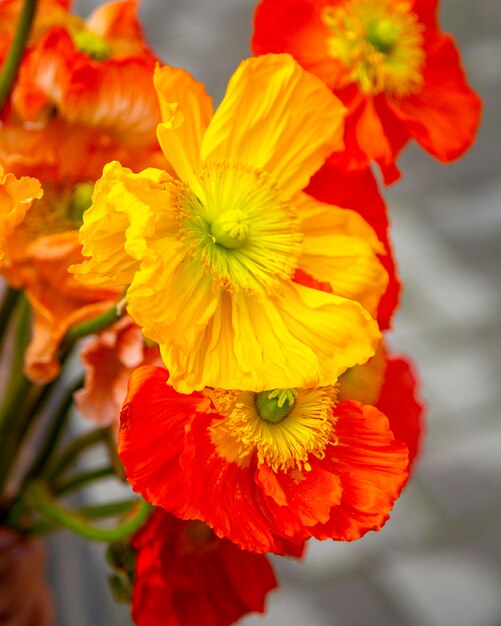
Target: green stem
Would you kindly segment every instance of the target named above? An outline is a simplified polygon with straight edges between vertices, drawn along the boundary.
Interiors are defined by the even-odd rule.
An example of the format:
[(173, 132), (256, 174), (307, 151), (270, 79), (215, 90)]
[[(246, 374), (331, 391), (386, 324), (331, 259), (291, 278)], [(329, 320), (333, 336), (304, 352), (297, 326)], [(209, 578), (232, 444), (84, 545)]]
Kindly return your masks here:
[(71, 441), (62, 451), (59, 455), (54, 458), (47, 464), (45, 474), (50, 482), (67, 469), (89, 448), (98, 443), (105, 441), (106, 435), (106, 429), (97, 428)]
[(66, 334), (61, 344), (60, 352), (64, 354), (79, 339), (89, 335), (97, 333), (109, 327), (123, 317), (125, 313), (125, 291), (120, 299), (115, 303), (111, 309), (92, 319), (80, 323), (70, 328)]
[(10, 373), (6, 388), (2, 390), (3, 397), (0, 406), (0, 440), (2, 444), (2, 453), (0, 457), (0, 495), (6, 483), (9, 471), (18, 451), (18, 443), (26, 431), (31, 417), (23, 412), (23, 408), (31, 396), (30, 392), (35, 388), (26, 378), (23, 373), (24, 359), (24, 352), (30, 335), (30, 308), (27, 300), (24, 296), (19, 300), (16, 310), (17, 327), (16, 328), (13, 347), (14, 351), (10, 366)]
[(83, 487), (99, 479), (115, 476), (115, 471), (114, 467), (111, 466), (107, 467), (102, 467), (77, 474), (68, 479), (64, 482), (56, 483), (51, 487), (54, 493), (59, 496), (65, 495), (70, 492)]
[(27, 496), (37, 510), (50, 521), (58, 525), (63, 526), (84, 537), (91, 540), (109, 542), (128, 537), (139, 529), (147, 521), (152, 507), (143, 500), (138, 502), (133, 516), (118, 524), (114, 529), (100, 529), (90, 524), (84, 516), (59, 505), (51, 495), (45, 485), (39, 482), (35, 482), (28, 488)]
[(132, 500), (124, 500), (98, 505), (84, 507), (78, 510), (78, 513), (88, 519), (98, 519), (116, 516), (121, 516), (130, 512), (140, 501), (136, 499)]
[(37, 0), (25, 0), (19, 20), (16, 32), (11, 46), (1, 70), (0, 75), (0, 111), (1, 111), (9, 95), (17, 74), (28, 39), (31, 28), (35, 15), (37, 4)]
[(26, 480), (32, 479), (42, 473), (49, 460), (51, 453), (57, 445), (64, 431), (66, 424), (71, 413), (71, 409), (73, 405), (73, 397), (75, 392), (82, 387), (83, 383), (82, 379), (78, 379), (66, 392), (53, 418), (45, 437), (44, 441), (40, 447), (38, 454), (33, 463), (26, 477)]
[(1, 303), (0, 312), (0, 354), (6, 336), (11, 314), (14, 309), (21, 292), (11, 287), (7, 287), (6, 291)]

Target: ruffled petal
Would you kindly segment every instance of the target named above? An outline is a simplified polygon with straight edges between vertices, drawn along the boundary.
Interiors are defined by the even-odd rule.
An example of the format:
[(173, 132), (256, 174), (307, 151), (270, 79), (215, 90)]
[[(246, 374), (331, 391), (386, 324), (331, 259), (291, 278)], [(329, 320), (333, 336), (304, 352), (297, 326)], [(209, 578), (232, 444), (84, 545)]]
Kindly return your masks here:
[[(177, 350), (187, 358), (191, 358), (193, 347), (200, 339), (200, 335), (206, 333), (206, 328), (218, 305), (219, 297), (211, 287), (211, 276), (202, 268), (185, 260), (186, 250), (181, 243), (172, 240), (168, 248), (157, 251), (153, 248), (144, 260), (129, 288), (127, 293), (128, 311), (133, 318), (143, 329), (145, 335), (161, 344), (162, 354), (165, 358), (165, 344), (173, 344), (173, 351)], [(171, 370), (171, 381), (175, 375)], [(170, 364), (172, 360), (166, 359), (166, 363)], [(199, 389), (206, 386), (202, 384)]]
[(133, 546), (136, 551), (136, 561), (132, 613), (135, 625), (144, 626), (229, 626), (245, 614), (256, 611), (263, 612), (266, 594), (276, 586), (276, 580), (267, 557), (243, 551), (227, 540), (217, 538), (203, 522), (180, 520), (160, 509), (156, 509), (146, 526), (133, 537)]
[(40, 183), (37, 179), (26, 177), (16, 178), (13, 174), (5, 173), (2, 166), (0, 164), (0, 264), (5, 254), (4, 247), (18, 225), (22, 223), (34, 199), (41, 198), (43, 193)]
[(224, 536), (244, 549), (259, 553), (272, 552), (279, 554), (287, 554), (288, 542), (302, 543), (308, 535), (296, 514), (288, 507), (265, 494), (256, 480), (254, 463), (240, 467), (237, 463), (226, 460), (217, 451), (210, 438), (209, 429), (212, 420), (219, 418), (212, 415), (199, 415), (192, 423), (188, 436), (182, 462), (185, 472), (193, 471), (192, 487), (190, 495), (200, 508), (200, 517), (211, 527), (218, 536)]
[[(132, 280), (142, 257), (147, 253), (149, 237), (159, 230), (164, 234), (174, 233), (174, 219), (169, 210), (171, 203), (171, 177), (163, 171), (152, 168), (137, 174), (113, 161), (105, 167), (102, 178), (96, 183), (92, 206), (84, 213), (83, 224), (80, 230), (80, 240), (83, 246), (83, 255), (89, 258), (79, 265), (70, 268), (82, 283), (89, 285), (96, 285), (119, 289), (127, 286)], [(165, 211), (154, 210), (159, 206), (165, 207)]]
[(204, 86), (193, 78), (189, 73), (182, 69), (167, 66), (156, 68), (154, 75), (154, 82), (160, 104), (162, 119), (157, 131), (158, 140), (167, 159), (181, 180), (188, 184), (192, 190), (200, 194), (200, 183), (194, 173), (199, 173), (200, 165), (200, 152), (202, 137), (213, 115), (213, 106), (211, 97), (207, 95)]
[(120, 411), (126, 397), (128, 380), (133, 370), (141, 365), (151, 364), (158, 365), (162, 364), (157, 346), (147, 347), (141, 330), (126, 316), (87, 343), (79, 355), (85, 370), (85, 386), (74, 394), (75, 404), (83, 416), (102, 426), (117, 425), (119, 420)]
[(388, 286), (380, 302), (377, 315), (378, 322), (382, 331), (390, 327), (393, 314), (398, 305), (401, 288), (389, 235), (389, 219), (387, 207), (378, 189), (377, 183), (373, 174), (369, 168), (360, 171), (348, 172), (343, 171), (328, 162), (321, 169), (312, 179), (306, 191), (318, 200), (356, 211), (374, 230), (386, 252), (378, 257), (390, 277)]
[(158, 504), (184, 518), (190, 519), (197, 516), (196, 508), (190, 505), (190, 501), (187, 491), (187, 481), (179, 464), (179, 458), (184, 448), (186, 427), (204, 398), (201, 394), (183, 395), (175, 393), (167, 384), (168, 374), (165, 369), (153, 366), (142, 366), (133, 372), (130, 379), (128, 394), (122, 410), (118, 442), (118, 452), (126, 470), (127, 478), (134, 490), (142, 494), (144, 498), (153, 504)]
[(341, 479), (335, 474), (322, 468), (322, 461), (313, 457), (310, 459), (311, 469), (307, 471), (292, 470), (287, 473), (281, 472), (275, 474), (265, 465), (260, 467), (256, 478), (266, 494), (276, 500), (278, 504), (286, 505), (297, 515), (303, 525), (308, 527), (329, 521), (331, 507), (340, 503), (342, 492)]
[(169, 381), (178, 390), (185, 393), (208, 386), (230, 389), (255, 390), (296, 387), (315, 387), (333, 384), (341, 372), (357, 363), (363, 363), (373, 354), (380, 335), (377, 325), (357, 302), (295, 284), (284, 283), (273, 297), (248, 296), (244, 294), (222, 295), (212, 317), (189, 346), (186, 338), (178, 333), (161, 347), (162, 356), (171, 374)]
[(418, 395), (418, 385), (417, 376), (411, 364), (408, 360), (400, 358), (388, 358), (384, 382), (376, 405), (388, 418), (391, 429), (396, 437), (407, 445), (409, 452), (409, 470), (410, 472), (421, 449), (423, 439), (425, 432), (425, 426), (423, 414), (425, 406), (422, 400)]
[(482, 105), (481, 100), (468, 84), (461, 63), (458, 51), (451, 37), (446, 34), (436, 37), (428, 46), (426, 63), (423, 75), (424, 83), (421, 91), (404, 99), (389, 103), (394, 113), (406, 127), (408, 131), (424, 149), (441, 161), (447, 162), (460, 157), (473, 143), (479, 125)]
[(374, 407), (362, 405), (356, 402), (340, 402), (334, 410), (337, 444), (329, 446), (326, 451), (325, 467), (340, 476), (343, 492), (340, 504), (331, 509), (330, 520), (311, 529), (312, 535), (320, 539), (331, 538), (335, 540), (351, 541), (359, 538), (370, 530), (378, 530), (386, 521), (397, 497), (408, 476), (408, 453), (405, 444), (395, 439), (389, 427), (387, 418)]
[(303, 193), (295, 203), (301, 222), (301, 229), (304, 236), (303, 245), (303, 253), (299, 261), (299, 267), (318, 281), (329, 283), (334, 294), (359, 301), (371, 314), (375, 314), (381, 298), (387, 287), (388, 275), (375, 254), (384, 254), (384, 249), (374, 232), (358, 213), (319, 202)]
[(289, 54), (263, 56), (249, 59), (240, 64), (229, 83), (225, 97), (210, 123), (202, 143), (202, 160), (222, 160), (239, 161), (258, 169), (262, 168), (273, 174), (277, 181), (284, 198), (288, 198), (305, 187), (313, 173), (317, 171), (330, 153), (343, 147), (342, 135), (345, 110), (342, 104), (318, 78), (304, 71)]
[(335, 86), (340, 70), (338, 61), (326, 54), (326, 40), (331, 33), (321, 18), (321, 8), (332, 4), (332, 0), (261, 0), (256, 7), (254, 18), (254, 29), (251, 46), (255, 55), (290, 52), (306, 70), (316, 75), (331, 88)]

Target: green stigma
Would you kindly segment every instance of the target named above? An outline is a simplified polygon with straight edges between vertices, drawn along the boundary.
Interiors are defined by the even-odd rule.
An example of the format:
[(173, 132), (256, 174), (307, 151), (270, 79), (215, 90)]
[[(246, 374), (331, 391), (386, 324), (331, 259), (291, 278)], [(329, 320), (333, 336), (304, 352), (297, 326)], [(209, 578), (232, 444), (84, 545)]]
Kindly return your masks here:
[(375, 22), (370, 26), (367, 32), (367, 40), (375, 49), (384, 54), (387, 54), (391, 52), (395, 46), (398, 40), (399, 34), (398, 30), (390, 20), (383, 19)]
[(82, 183), (75, 185), (73, 192), (70, 198), (68, 210), (70, 219), (77, 224), (82, 224), (83, 213), (92, 205), (92, 197), (94, 189), (94, 183)]
[(241, 247), (248, 238), (250, 227), (248, 220), (247, 214), (237, 209), (225, 211), (218, 216), (214, 221), (211, 226), (210, 232), (213, 238), (214, 242), (226, 248), (232, 249)]
[(107, 43), (99, 36), (87, 30), (81, 30), (73, 35), (73, 38), (75, 45), (79, 51), (89, 56), (94, 60), (99, 61), (107, 60), (110, 56), (110, 49)]
[(296, 389), (277, 389), (273, 390), (269, 390), (258, 393), (256, 397), (256, 406), (260, 417), (266, 421), (273, 423), (277, 423), (283, 420), (289, 414), (293, 407), (297, 394)]

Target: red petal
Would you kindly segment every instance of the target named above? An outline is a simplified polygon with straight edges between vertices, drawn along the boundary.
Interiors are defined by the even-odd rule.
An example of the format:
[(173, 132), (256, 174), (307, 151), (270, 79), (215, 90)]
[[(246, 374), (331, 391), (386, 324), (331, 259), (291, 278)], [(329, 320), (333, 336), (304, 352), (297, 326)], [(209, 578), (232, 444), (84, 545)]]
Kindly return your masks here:
[(426, 64), (423, 75), (424, 79), (423, 89), (418, 93), (390, 104), (393, 111), (405, 125), (408, 131), (420, 144), (427, 151), (441, 161), (448, 162), (461, 156), (473, 143), (480, 120), (482, 103), (480, 99), (467, 83), (465, 74), (461, 66), (459, 54), (451, 37), (447, 35), (436, 36), (429, 46)]
[(339, 441), (337, 445), (328, 447), (325, 461), (331, 471), (337, 473), (341, 479), (343, 491), (341, 503), (331, 509), (330, 520), (311, 529), (314, 536), (321, 539), (329, 538), (348, 541), (357, 539), (370, 530), (378, 530), (388, 518), (394, 502), (407, 478), (408, 455), (406, 447), (402, 442), (395, 440), (386, 417), (374, 407), (362, 405), (355, 402), (343, 401), (336, 406), (334, 412), (337, 419), (335, 431)]
[(263, 612), (265, 595), (277, 585), (270, 563), (265, 556), (244, 552), (228, 541), (219, 539), (202, 522), (182, 521), (157, 508), (147, 524), (132, 540), (137, 553), (132, 612), (135, 624), (143, 626), (229, 626), (245, 614), (255, 611)]
[(292, 54), (305, 69), (321, 78), (325, 83), (332, 87), (339, 71), (338, 63), (326, 54), (326, 40), (330, 33), (320, 17), (322, 7), (332, 3), (327, 0), (262, 0), (256, 7), (254, 19), (254, 31), (251, 44), (254, 55), (287, 52)]
[(275, 499), (264, 492), (256, 479), (256, 471), (255, 464), (251, 462), (249, 466), (239, 467), (236, 463), (227, 461), (218, 454), (210, 439), (208, 428), (214, 416), (208, 415), (203, 418), (199, 416), (193, 421), (187, 444), (187, 451), (182, 460), (186, 472), (192, 467), (196, 476), (193, 482), (191, 495), (200, 510), (200, 518), (213, 528), (217, 535), (226, 537), (243, 548), (255, 552), (274, 552), (278, 554), (287, 554), (290, 542), (300, 544), (307, 538), (308, 534), (295, 514), (280, 496)]
[(184, 448), (186, 427), (204, 396), (198, 393), (187, 395), (179, 394), (167, 385), (168, 373), (165, 369), (153, 366), (143, 366), (133, 372), (129, 382), (129, 391), (122, 410), (118, 446), (119, 455), (126, 469), (127, 477), (134, 490), (142, 494), (147, 501), (157, 504), (186, 518), (196, 517), (196, 510), (191, 506), (186, 491), (186, 479), (179, 463), (179, 458)]
[(409, 361), (399, 358), (390, 358), (388, 360), (384, 382), (376, 405), (388, 418), (390, 427), (396, 438), (402, 441), (407, 445), (409, 452), (409, 470), (411, 470), (421, 446), (424, 432), (423, 414), (424, 408), (422, 401), (417, 398), (417, 377)]

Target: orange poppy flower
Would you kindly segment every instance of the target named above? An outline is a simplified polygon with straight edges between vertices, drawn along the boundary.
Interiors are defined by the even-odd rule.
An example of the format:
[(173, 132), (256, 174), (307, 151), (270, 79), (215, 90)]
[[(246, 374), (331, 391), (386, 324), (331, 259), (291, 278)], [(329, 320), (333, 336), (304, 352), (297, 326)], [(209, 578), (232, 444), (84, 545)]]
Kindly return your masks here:
[(414, 139), (428, 152), (441, 161), (448, 162), (462, 155), (473, 142), (479, 122), (481, 101), (467, 83), (457, 50), (451, 37), (440, 30), (436, 14), (437, 0), (261, 0), (256, 10), (252, 45), (254, 53), (289, 52), (308, 70), (321, 77), (349, 109), (345, 133), (346, 151), (333, 157), (336, 163), (344, 169), (359, 169), (374, 161), (381, 167), (386, 183), (392, 182), (400, 176), (394, 161), (409, 139)]
[(134, 536), (132, 544), (137, 553), (132, 606), (132, 614), (135, 625), (141, 626), (229, 626), (246, 614), (253, 612), (264, 613), (266, 594), (277, 586), (273, 570), (266, 556), (243, 551), (227, 540), (217, 538), (208, 526), (199, 521), (182, 521), (160, 509), (156, 509), (147, 524)]
[(272, 390), (259, 393), (208, 389), (188, 395), (179, 394), (166, 384), (169, 373), (163, 369), (145, 365), (131, 375), (128, 395), (122, 412), (119, 436), (119, 450), (130, 484), (149, 501), (184, 519), (202, 519), (221, 537), (225, 537), (247, 550), (285, 554), (291, 541), (298, 544), (311, 537), (351, 541), (383, 526), (407, 476), (407, 447), (393, 436), (386, 417), (374, 407), (350, 401), (336, 402), (336, 388)]
[(144, 147), (156, 145), (155, 129), (160, 117), (159, 106), (152, 79), (156, 58), (145, 41), (136, 14), (138, 3), (132, 0), (101, 5), (86, 21), (67, 13), (65, 22), (58, 20), (27, 50), (11, 97), (14, 110), (21, 119), (36, 122), (46, 122), (54, 113), (67, 122), (83, 125), (98, 130), (127, 145)]
[[(67, 270), (70, 265), (81, 260), (81, 249), (74, 220), (78, 223), (80, 210), (75, 202), (78, 192), (85, 197), (86, 187), (77, 186), (72, 195), (69, 190), (46, 185), (44, 197), (38, 180), (26, 177), (18, 179), (11, 174), (0, 174), (0, 271), (14, 287), (25, 289), (33, 311), (33, 332), (25, 357), (25, 369), (28, 377), (39, 382), (45, 382), (56, 376), (59, 370), (57, 355), (59, 345), (66, 332), (71, 326), (98, 315), (111, 307), (117, 296), (115, 291), (84, 287)], [(78, 215), (71, 215), (75, 209)]]
[(86, 373), (84, 387), (75, 394), (75, 402), (78, 409), (85, 417), (94, 421), (101, 426), (118, 425), (121, 408), (126, 397), (129, 377), (133, 370), (142, 365), (149, 364), (162, 365), (158, 346), (148, 346), (139, 327), (128, 317), (124, 318), (89, 341), (80, 355)]

